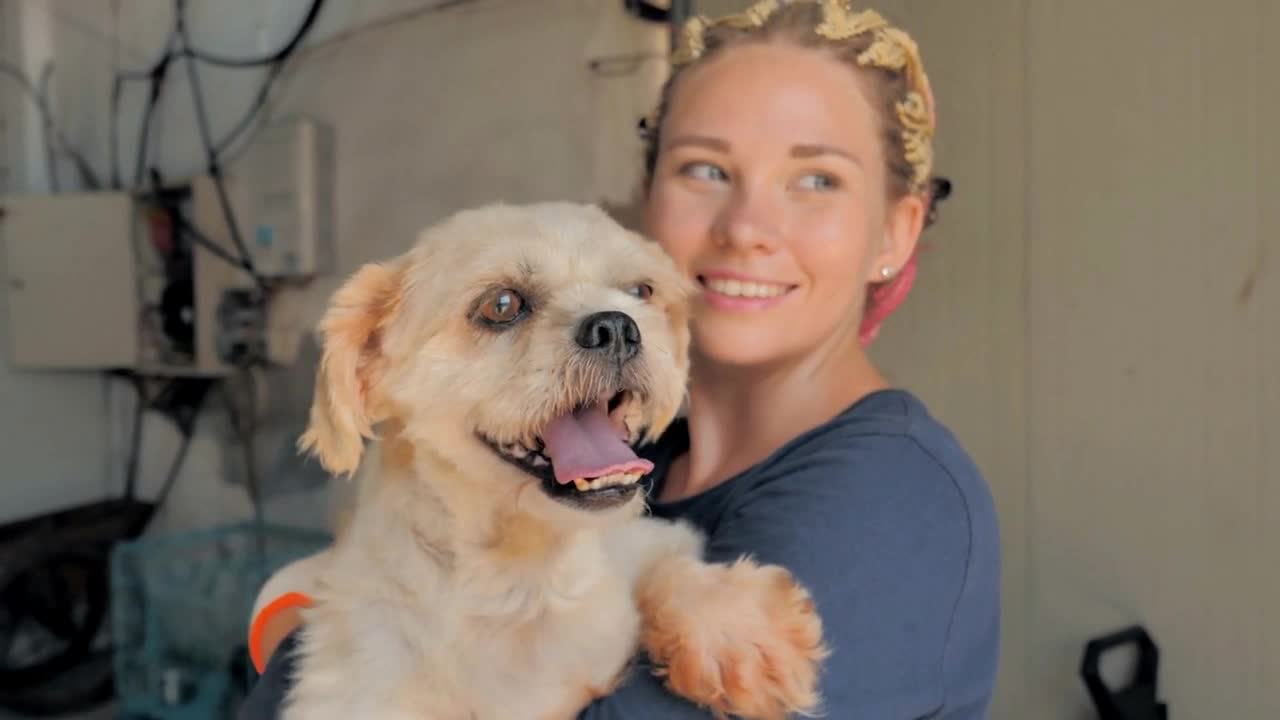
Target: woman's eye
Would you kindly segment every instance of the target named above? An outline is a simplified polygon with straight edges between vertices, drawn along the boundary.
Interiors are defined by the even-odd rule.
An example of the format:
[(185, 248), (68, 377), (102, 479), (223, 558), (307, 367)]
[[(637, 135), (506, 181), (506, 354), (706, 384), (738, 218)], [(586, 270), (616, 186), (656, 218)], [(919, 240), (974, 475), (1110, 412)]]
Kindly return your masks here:
[(811, 190), (831, 190), (839, 187), (839, 181), (833, 176), (826, 173), (814, 173), (803, 176), (798, 183), (802, 189)]
[(693, 162), (683, 166), (681, 170), (681, 174), (698, 179), (716, 182), (724, 181), (728, 178), (727, 174), (720, 168), (714, 165), (703, 162)]
[(654, 291), (652, 286), (646, 283), (641, 283), (630, 288), (629, 292), (635, 296), (642, 300), (647, 300), (651, 298)]

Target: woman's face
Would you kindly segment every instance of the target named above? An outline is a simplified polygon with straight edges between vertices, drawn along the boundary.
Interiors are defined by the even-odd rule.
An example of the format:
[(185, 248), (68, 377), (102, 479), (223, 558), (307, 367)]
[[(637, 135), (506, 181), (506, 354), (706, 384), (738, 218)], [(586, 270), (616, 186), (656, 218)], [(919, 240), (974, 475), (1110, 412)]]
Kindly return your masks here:
[(868, 282), (882, 280), (881, 268), (899, 269), (913, 251), (923, 217), (924, 203), (912, 196), (889, 206), (884, 152), (877, 116), (853, 70), (821, 52), (782, 44), (754, 44), (733, 48), (682, 75), (671, 98), (646, 209), (647, 230), (701, 288), (692, 323), (696, 354), (715, 363), (740, 366), (763, 365), (805, 355), (824, 345), (840, 349), (855, 341)]

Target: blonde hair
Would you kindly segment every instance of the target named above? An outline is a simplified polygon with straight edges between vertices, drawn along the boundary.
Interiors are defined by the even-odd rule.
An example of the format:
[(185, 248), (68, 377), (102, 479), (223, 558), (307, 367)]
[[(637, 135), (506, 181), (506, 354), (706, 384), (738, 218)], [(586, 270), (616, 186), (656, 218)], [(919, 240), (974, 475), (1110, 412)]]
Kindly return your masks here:
[(676, 83), (684, 72), (733, 47), (751, 43), (784, 42), (806, 48), (824, 49), (838, 60), (858, 70), (867, 80), (881, 124), (891, 197), (909, 194), (931, 194), (935, 116), (934, 101), (916, 43), (903, 31), (892, 26), (874, 10), (853, 11), (845, 0), (762, 0), (743, 12), (713, 20), (696, 15), (684, 25), (681, 39), (671, 59), (672, 70), (662, 90), (658, 107), (641, 125), (645, 149), (645, 188), (651, 184), (660, 148), (662, 128)]

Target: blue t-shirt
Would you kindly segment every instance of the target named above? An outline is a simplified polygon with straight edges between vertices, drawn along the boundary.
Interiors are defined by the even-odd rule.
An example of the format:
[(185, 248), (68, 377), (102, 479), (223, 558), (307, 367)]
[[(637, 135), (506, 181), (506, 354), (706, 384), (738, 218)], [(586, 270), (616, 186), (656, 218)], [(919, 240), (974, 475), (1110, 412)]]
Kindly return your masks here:
[[(903, 390), (884, 390), (867, 395), (828, 422), (793, 439), (757, 465), (696, 496), (671, 503), (651, 502), (654, 516), (687, 519), (708, 533), (708, 560), (731, 561), (747, 552), (759, 561), (787, 566), (810, 591), (823, 620), (825, 639), (832, 652), (823, 670), (824, 718), (982, 720), (988, 717), (996, 673), (1000, 634), (1000, 550), (994, 503), (981, 473), (948, 430), (934, 419), (915, 396)], [(709, 720), (712, 715), (667, 692), (643, 660), (623, 685), (582, 712), (579, 720)], [(244, 720), (274, 717), (290, 667), (292, 637), (275, 654), (241, 714)], [(651, 495), (655, 498), (671, 461), (688, 449), (687, 427), (678, 420), (659, 441), (642, 452), (657, 466), (650, 477)]]

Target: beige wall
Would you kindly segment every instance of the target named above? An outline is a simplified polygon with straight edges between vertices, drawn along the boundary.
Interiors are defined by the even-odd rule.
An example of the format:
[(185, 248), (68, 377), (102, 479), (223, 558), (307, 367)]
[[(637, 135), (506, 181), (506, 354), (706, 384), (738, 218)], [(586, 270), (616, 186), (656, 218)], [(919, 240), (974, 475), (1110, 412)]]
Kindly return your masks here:
[[(1137, 619), (1150, 626), (1166, 651), (1165, 681), (1177, 717), (1280, 718), (1274, 656), (1280, 649), (1280, 578), (1275, 561), (1280, 493), (1280, 285), (1276, 273), (1280, 161), (1272, 131), (1280, 122), (1280, 58), (1270, 37), (1280, 18), (1275, 3), (1223, 2), (1106, 3), (1029, 3), (1029, 282), (1031, 472), (1028, 513), (1031, 536), (1030, 680), (1039, 691), (1067, 698), (1073, 688), (1066, 672), (1080, 636)], [(1051, 717), (1076, 717), (1065, 707)]]

